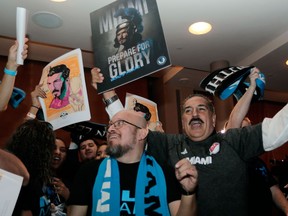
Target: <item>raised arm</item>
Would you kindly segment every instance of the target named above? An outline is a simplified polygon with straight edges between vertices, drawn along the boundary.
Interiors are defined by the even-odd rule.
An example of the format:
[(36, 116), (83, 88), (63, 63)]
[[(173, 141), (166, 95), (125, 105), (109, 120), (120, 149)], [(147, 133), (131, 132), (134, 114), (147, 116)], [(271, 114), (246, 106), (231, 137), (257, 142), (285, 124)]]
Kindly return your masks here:
[(265, 150), (266, 151), (270, 151), (277, 148), (281, 146), (288, 141), (288, 104), (287, 104), (272, 118), (264, 118), (262, 125), (262, 132), (263, 146)]
[(259, 76), (259, 69), (255, 67), (256, 68), (253, 68), (249, 76), (250, 80), (250, 85), (243, 96), (242, 96), (233, 109), (229, 117), (227, 124), (225, 128), (226, 130), (232, 128), (240, 128), (243, 120), (247, 114), (249, 109), (252, 98), (256, 88), (256, 80)]
[(31, 93), (31, 97), (32, 103), (30, 107), (30, 109), (25, 118), (27, 120), (31, 119), (35, 119), (36, 117), (36, 115), (41, 106), (38, 98), (40, 97), (42, 98), (46, 98), (46, 94), (44, 90), (41, 89), (41, 88), (43, 84), (38, 84), (40, 85), (36, 85), (34, 90)]
[[(13, 89), (17, 72), (18, 65), (16, 59), (17, 59), (18, 41), (15, 41), (14, 45), (11, 46), (9, 50), (8, 59), (6, 66), (4, 70), (4, 75), (2, 81), (0, 85), (0, 111), (5, 111), (7, 108), (8, 103), (12, 94)], [(28, 49), (28, 45), (26, 43), (28, 42), (28, 38), (25, 38), (24, 50), (23, 50), (22, 54), (22, 58), (25, 59), (27, 58)]]
[[(114, 114), (123, 109), (124, 109), (123, 105), (119, 99), (114, 89), (103, 93), (103, 97), (106, 107), (106, 112), (108, 113), (110, 120)], [(91, 71), (92, 79), (91, 84), (97, 91), (97, 83), (102, 83), (104, 79), (103, 74), (102, 74), (100, 69), (98, 68), (93, 68)]]

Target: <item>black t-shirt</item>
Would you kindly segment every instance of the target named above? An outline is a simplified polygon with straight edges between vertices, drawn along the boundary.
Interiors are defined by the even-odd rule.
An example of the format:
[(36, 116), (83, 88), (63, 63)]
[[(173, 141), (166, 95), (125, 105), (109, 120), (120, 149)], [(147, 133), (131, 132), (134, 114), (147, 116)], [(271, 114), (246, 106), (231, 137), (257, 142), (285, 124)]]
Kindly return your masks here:
[[(73, 184), (68, 202), (68, 205), (88, 205), (87, 215), (91, 215), (92, 199), (92, 192), (99, 166), (102, 160), (100, 161), (95, 160), (83, 165), (79, 170), (76, 176)], [(118, 162), (119, 171), (120, 179), (121, 195), (120, 206), (121, 210), (120, 215), (133, 215), (134, 210), (135, 198), (135, 187), (139, 162), (130, 164), (126, 164)], [(163, 170), (165, 176), (167, 192), (167, 202), (169, 203), (173, 201), (181, 199), (181, 187), (176, 178), (174, 172), (171, 168), (165, 167)]]
[(249, 185), (248, 189), (249, 209), (249, 215), (253, 216), (255, 215), (268, 216), (272, 215), (273, 203), (272, 194), (270, 188), (278, 183), (276, 181), (268, 169), (265, 163), (259, 158), (257, 157), (252, 159), (247, 162)]
[(225, 133), (213, 133), (206, 139), (202, 141), (192, 141), (188, 136), (184, 135), (167, 134), (158, 132), (149, 132), (147, 142), (149, 143), (147, 151), (151, 155), (156, 159), (159, 164), (170, 163), (173, 167), (181, 158), (187, 158), (190, 162), (196, 166), (198, 173), (197, 200), (197, 211), (199, 215), (228, 216), (240, 216), (247, 215), (248, 210), (247, 183), (247, 170), (246, 163), (249, 159), (264, 153), (263, 145), (261, 124), (229, 130)]
[(28, 210), (32, 211), (33, 216), (46, 216), (51, 215), (50, 208), (50, 200), (48, 200), (44, 190), (43, 189), (43, 184), (39, 181), (38, 181), (33, 178), (32, 178), (27, 186), (21, 188), (21, 190), (14, 209), (13, 216), (19, 216), (22, 210)]

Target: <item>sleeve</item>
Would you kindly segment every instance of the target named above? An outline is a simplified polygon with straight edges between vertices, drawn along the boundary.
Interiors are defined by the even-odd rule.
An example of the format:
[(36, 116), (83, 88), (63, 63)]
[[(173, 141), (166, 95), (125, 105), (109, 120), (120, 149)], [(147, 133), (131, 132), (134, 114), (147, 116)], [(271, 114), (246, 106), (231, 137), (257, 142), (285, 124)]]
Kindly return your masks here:
[(109, 117), (110, 120), (113, 116), (114, 115), (119, 111), (123, 110), (124, 108), (120, 100), (121, 99), (118, 99), (105, 108), (107, 113), (108, 113)]
[(167, 163), (168, 155), (166, 146), (168, 146), (166, 139), (165, 139), (166, 137), (164, 133), (156, 132), (149, 131), (147, 138), (147, 152), (154, 157), (159, 165), (163, 166), (164, 165)]
[(174, 169), (175, 164), (180, 160), (184, 158), (181, 154), (181, 153), (185, 148), (186, 143), (185, 145), (184, 137), (183, 135), (167, 134), (161, 132), (153, 131), (149, 131), (147, 139), (148, 144), (147, 151), (150, 155), (152, 155), (161, 166), (169, 164), (168, 165), (173, 167)]
[(167, 200), (168, 204), (174, 201), (181, 200), (181, 196), (182, 196), (181, 192), (181, 188), (182, 188), (180, 184), (176, 178), (174, 171), (175, 170), (171, 167), (166, 166), (162, 166), (162, 169), (165, 176), (167, 192)]
[(70, 192), (70, 196), (67, 202), (68, 205), (87, 205), (87, 206), (91, 205), (92, 201), (92, 192), (96, 176), (98, 171), (99, 163), (98, 161), (92, 161), (81, 165), (81, 166), (75, 176)]
[(288, 141), (288, 104), (287, 104), (272, 118), (265, 118), (263, 121), (262, 126), (262, 130), (263, 146), (265, 150), (266, 151), (270, 151), (279, 147)]

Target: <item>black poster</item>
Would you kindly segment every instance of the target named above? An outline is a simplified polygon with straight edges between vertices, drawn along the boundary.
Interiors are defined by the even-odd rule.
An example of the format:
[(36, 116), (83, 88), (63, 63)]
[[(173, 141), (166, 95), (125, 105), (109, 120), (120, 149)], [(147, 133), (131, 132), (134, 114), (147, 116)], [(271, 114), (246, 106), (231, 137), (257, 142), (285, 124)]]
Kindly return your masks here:
[(100, 68), (104, 76), (104, 82), (98, 85), (98, 93), (104, 92), (163, 69), (171, 65), (162, 27), (156, 0), (119, 0), (95, 11), (90, 14), (91, 22), (93, 45), (95, 66)]

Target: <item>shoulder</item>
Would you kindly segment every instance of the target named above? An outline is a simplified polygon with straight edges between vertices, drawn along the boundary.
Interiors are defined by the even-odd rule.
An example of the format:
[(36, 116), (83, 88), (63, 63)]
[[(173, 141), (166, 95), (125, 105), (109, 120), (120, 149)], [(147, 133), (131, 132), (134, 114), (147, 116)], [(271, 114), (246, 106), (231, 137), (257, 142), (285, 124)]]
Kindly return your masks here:
[(172, 140), (184, 140), (186, 136), (183, 134), (169, 134), (161, 132), (156, 131), (152, 131), (150, 130), (148, 134), (148, 139), (160, 139), (164, 140), (166, 139), (167, 141)]
[(78, 171), (78, 175), (80, 172), (81, 176), (82, 174), (93, 175), (95, 174), (96, 175), (98, 171), (100, 165), (103, 160), (91, 160), (93, 161), (88, 161), (81, 164)]

